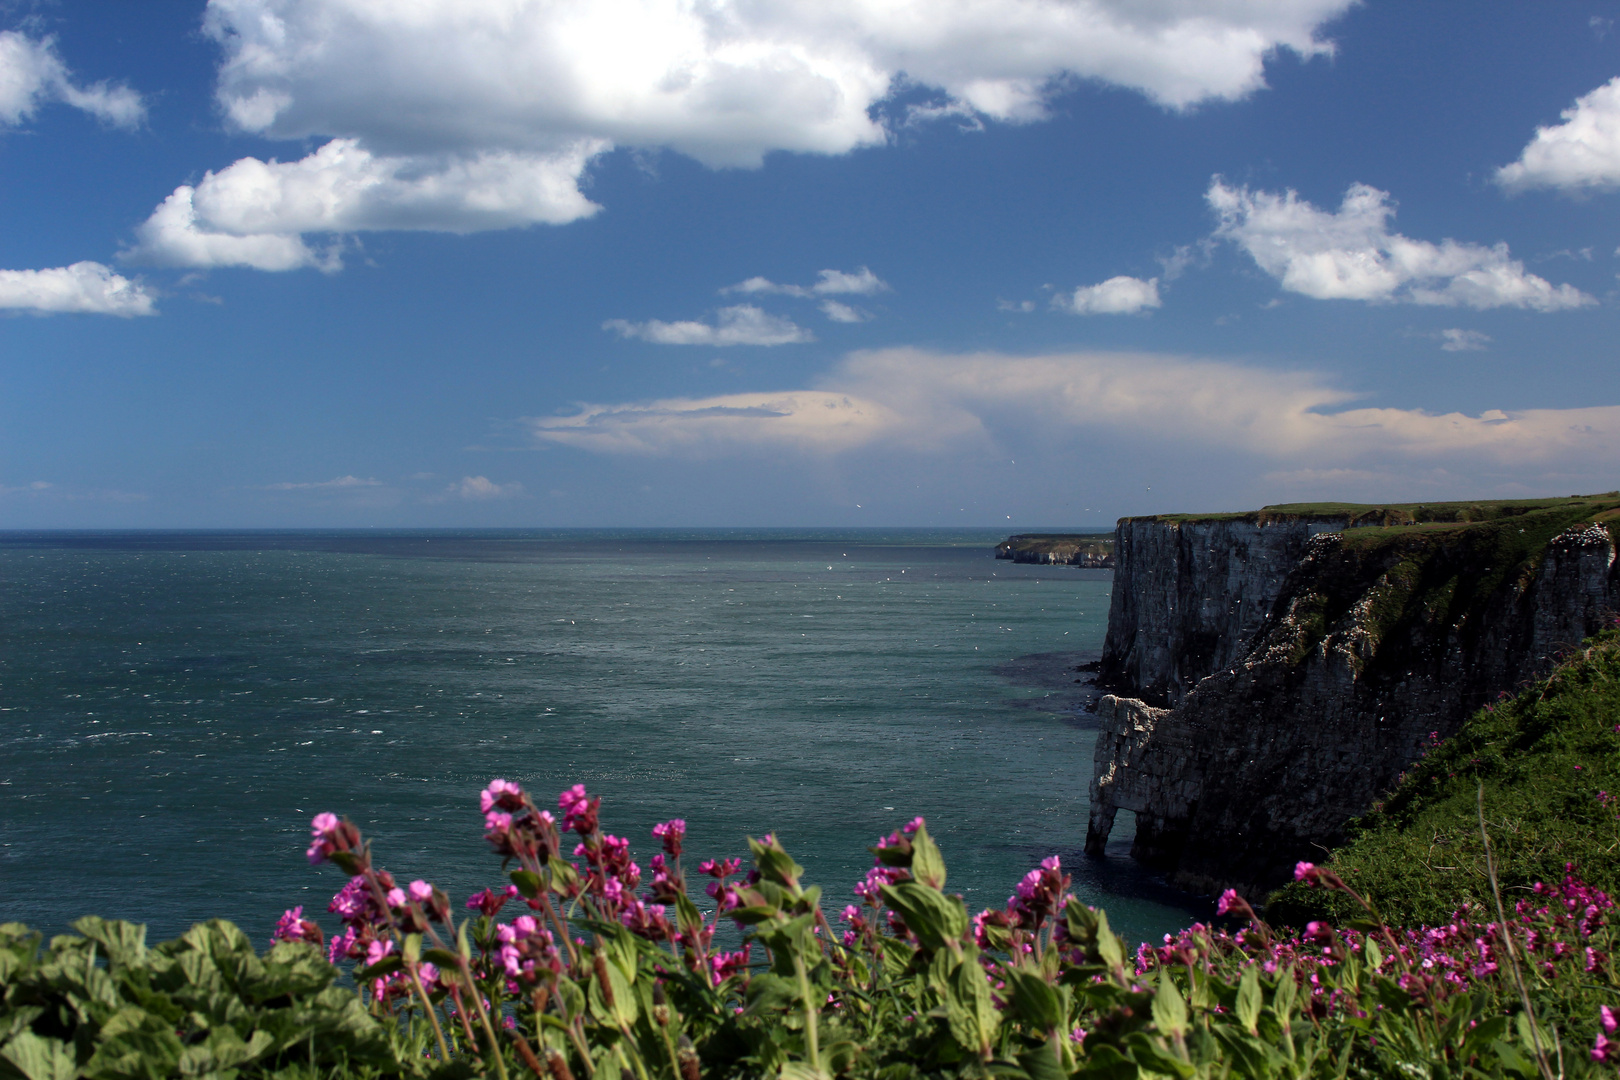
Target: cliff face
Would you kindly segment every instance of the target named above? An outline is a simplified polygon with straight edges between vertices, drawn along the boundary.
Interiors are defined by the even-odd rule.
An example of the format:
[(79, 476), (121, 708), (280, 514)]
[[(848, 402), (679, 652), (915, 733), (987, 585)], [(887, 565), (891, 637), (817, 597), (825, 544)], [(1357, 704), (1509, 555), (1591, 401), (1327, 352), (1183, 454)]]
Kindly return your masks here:
[(1348, 515), (1271, 518), (1257, 514), (1206, 519), (1148, 518), (1121, 520), (1116, 531), (1114, 580), (1105, 647), (1098, 676), (1098, 685), (1119, 690), (1156, 706), (1176, 705), (1202, 678), (1233, 663), (1266, 620), (1289, 573), (1300, 560), (1312, 535), (1347, 527)]
[(1620, 498), (1577, 503), (1566, 500), (1485, 520), (1359, 528), (1355, 513), (1339, 519), (1340, 533), (1326, 514), (1285, 521), (1152, 519), (1123, 522), (1104, 670), (1116, 692), (1175, 704), (1172, 710), (1118, 695), (1102, 700), (1087, 850), (1099, 854), (1119, 808), (1136, 812), (1135, 857), (1167, 869), (1176, 885), (1204, 892), (1230, 886), (1256, 897), (1285, 879), (1293, 864), (1341, 841), (1346, 821), (1368, 809), (1434, 737), (1445, 738), (1474, 709), (1550, 666), (1554, 653), (1613, 621), (1620, 594), (1611, 524), (1620, 514)]

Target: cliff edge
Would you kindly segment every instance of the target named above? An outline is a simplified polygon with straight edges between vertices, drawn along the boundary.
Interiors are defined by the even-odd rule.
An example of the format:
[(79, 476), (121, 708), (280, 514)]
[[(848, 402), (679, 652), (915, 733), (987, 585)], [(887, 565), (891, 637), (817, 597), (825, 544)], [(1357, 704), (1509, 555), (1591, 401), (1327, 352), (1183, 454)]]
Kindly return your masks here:
[(1342, 841), (1344, 822), (1368, 809), (1435, 736), (1449, 737), (1478, 706), (1549, 670), (1557, 653), (1613, 621), (1620, 599), (1615, 536), (1620, 520), (1619, 494), (1565, 499), (1385, 506), (1325, 505), (1271, 507), (1249, 514), (1124, 518), (1116, 530), (1116, 577), (1099, 683), (1112, 692), (1101, 704), (1086, 850), (1100, 854), (1120, 808), (1137, 816), (1132, 856), (1166, 870), (1175, 885), (1204, 892), (1232, 886), (1256, 899), (1285, 879), (1292, 865)]

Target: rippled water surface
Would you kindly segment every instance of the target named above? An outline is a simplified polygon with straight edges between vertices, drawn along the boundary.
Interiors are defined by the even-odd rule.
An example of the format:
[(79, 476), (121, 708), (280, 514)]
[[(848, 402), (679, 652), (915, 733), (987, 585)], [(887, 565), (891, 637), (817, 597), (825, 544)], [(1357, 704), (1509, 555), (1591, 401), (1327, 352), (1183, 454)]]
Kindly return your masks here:
[(1041, 855), (1060, 853), (1084, 896), (1107, 905), (1117, 928), (1141, 937), (1187, 923), (1190, 910), (1117, 854), (1097, 863), (1082, 859), (1093, 738), (1074, 669), (1101, 649), (1110, 574), (993, 561), (994, 534), (704, 532), (0, 534), (0, 916), (54, 932), (87, 911), (150, 923), (153, 937), (171, 937), (195, 919), (224, 915), (263, 937), (282, 908), (300, 903), (321, 909), (341, 878), (302, 860), (308, 818), (319, 809), (349, 814), (375, 839), (378, 861), (404, 877), (431, 876), (454, 894), (495, 881), (500, 867), (481, 842), (475, 792), (494, 775), (512, 778), (547, 796), (576, 781), (604, 796), (604, 826), (630, 837), (644, 864), (654, 821), (684, 815), (693, 856), (746, 853), (743, 836), (774, 829), (838, 907), (870, 861), (864, 848), (914, 814), (925, 814), (970, 905), (998, 904)]

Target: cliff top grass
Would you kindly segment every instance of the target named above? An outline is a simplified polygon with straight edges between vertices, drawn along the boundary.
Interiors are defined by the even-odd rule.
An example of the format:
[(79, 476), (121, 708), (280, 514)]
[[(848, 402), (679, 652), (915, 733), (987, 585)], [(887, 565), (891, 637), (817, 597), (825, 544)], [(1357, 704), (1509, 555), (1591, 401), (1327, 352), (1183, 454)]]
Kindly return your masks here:
[(1463, 524), (1503, 520), (1542, 510), (1586, 510), (1593, 514), (1620, 509), (1620, 491), (1599, 494), (1537, 499), (1391, 504), (1359, 504), (1340, 502), (1297, 503), (1268, 505), (1256, 511), (1204, 514), (1165, 514), (1123, 518), (1121, 523), (1183, 523), (1233, 521), (1267, 524), (1294, 521), (1344, 522), (1346, 528), (1387, 527), (1427, 524)]
[(1027, 550), (1037, 548), (1049, 550), (1059, 546), (1072, 546), (1078, 548), (1090, 548), (1098, 550), (1110, 550), (1115, 542), (1112, 533), (1063, 534), (1059, 533), (1030, 533), (1011, 535), (997, 545), (998, 550)]
[[(1483, 784), (1484, 815), (1506, 904), (1528, 897), (1535, 881), (1560, 882), (1571, 863), (1589, 884), (1620, 895), (1620, 690), (1620, 629), (1610, 629), (1584, 642), (1545, 678), (1475, 713), (1451, 739), (1435, 743), (1382, 802), (1349, 826), (1350, 840), (1325, 862), (1396, 925), (1442, 925), (1462, 903), (1493, 905), (1480, 834), (1479, 791)], [(1291, 885), (1272, 895), (1268, 917), (1297, 925), (1311, 918), (1342, 922), (1361, 914), (1344, 894)]]

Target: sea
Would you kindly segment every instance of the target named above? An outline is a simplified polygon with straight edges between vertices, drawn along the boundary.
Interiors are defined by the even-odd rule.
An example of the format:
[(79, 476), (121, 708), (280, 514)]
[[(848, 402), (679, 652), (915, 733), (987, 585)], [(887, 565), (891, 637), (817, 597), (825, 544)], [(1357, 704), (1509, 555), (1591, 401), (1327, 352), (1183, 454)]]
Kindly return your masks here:
[(343, 875), (305, 860), (309, 818), (325, 810), (353, 819), (372, 843), (375, 861), (403, 880), (427, 878), (457, 897), (504, 880), (482, 837), (477, 792), (496, 776), (522, 783), (543, 806), (575, 782), (601, 797), (604, 828), (629, 839), (642, 866), (657, 849), (650, 826), (673, 816), (687, 820), (689, 880), (699, 859), (747, 854), (746, 837), (774, 832), (837, 912), (872, 861), (868, 847), (918, 814), (924, 816), (971, 911), (1000, 905), (1041, 858), (1057, 854), (1081, 898), (1106, 908), (1116, 930), (1146, 940), (1210, 915), (1207, 903), (1174, 891), (1128, 858), (1120, 840), (1096, 861), (1083, 855), (1095, 729), (1088, 664), (1102, 649), (1112, 572), (995, 561), (996, 532), (926, 530), (367, 531), (0, 533), (0, 918), (57, 934), (86, 912), (148, 924), (149, 941), (176, 936), (197, 920), (226, 917), (266, 941), (279, 913), (292, 907), (335, 926), (325, 907)]

